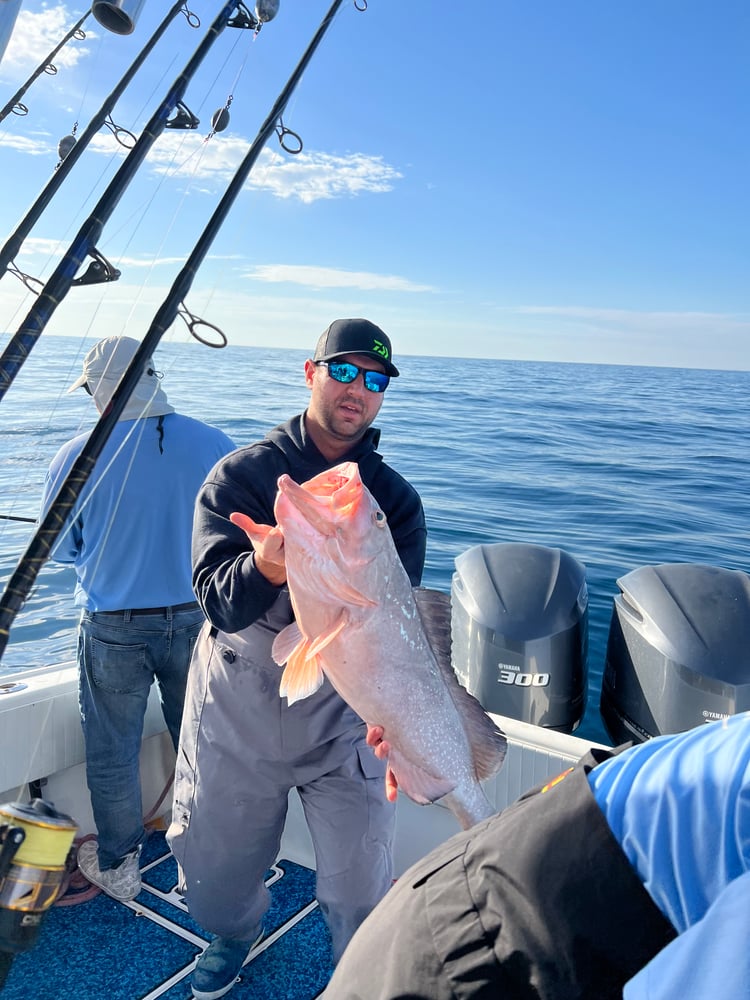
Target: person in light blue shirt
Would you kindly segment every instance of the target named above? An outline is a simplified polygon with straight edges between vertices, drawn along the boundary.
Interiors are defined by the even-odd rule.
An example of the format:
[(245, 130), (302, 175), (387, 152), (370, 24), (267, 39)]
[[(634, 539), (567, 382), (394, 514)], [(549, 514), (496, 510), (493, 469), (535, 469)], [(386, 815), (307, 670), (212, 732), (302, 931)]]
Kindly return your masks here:
[[(403, 874), (354, 935), (323, 996), (327, 1000), (444, 1000), (495, 997), (534, 1000), (735, 1000), (750, 994), (750, 712), (614, 751), (594, 748), (573, 767), (527, 793), (497, 815), (448, 840)], [(375, 726), (367, 740), (384, 759), (390, 750), (384, 733)]]
[(737, 1000), (750, 995), (750, 951), (747, 946), (750, 933), (750, 872), (746, 872), (727, 884), (699, 921), (686, 929), (672, 944), (665, 948), (632, 979), (624, 986), (624, 1000)]
[(750, 716), (745, 713), (677, 735), (658, 737), (601, 764), (588, 774), (595, 800), (622, 849), (654, 902), (677, 930), (679, 935), (624, 986), (624, 1000), (686, 1000), (710, 997), (714, 1000), (750, 995), (750, 760)]
[[(78, 637), (79, 700), (86, 757), (87, 778), (99, 842), (85, 840), (79, 849), (78, 864), (85, 877), (117, 899), (133, 899), (141, 889), (138, 857), (145, 838), (139, 771), (139, 755), (145, 713), (151, 686), (156, 681), (167, 728), (176, 749), (178, 742), (188, 669), (193, 647), (205, 618), (194, 596), (191, 580), (191, 540), (195, 497), (209, 472), (235, 445), (220, 429), (176, 412), (169, 403), (150, 358), (53, 547), (51, 558), (74, 566), (76, 574), (75, 603), (82, 609)], [(83, 388), (91, 395), (99, 413), (103, 413), (140, 344), (129, 337), (109, 337), (98, 342), (85, 356), (82, 373), (68, 391)], [(59, 489), (90, 436), (84, 432), (61, 447), (48, 469), (42, 500), (42, 517), (48, 512)]]

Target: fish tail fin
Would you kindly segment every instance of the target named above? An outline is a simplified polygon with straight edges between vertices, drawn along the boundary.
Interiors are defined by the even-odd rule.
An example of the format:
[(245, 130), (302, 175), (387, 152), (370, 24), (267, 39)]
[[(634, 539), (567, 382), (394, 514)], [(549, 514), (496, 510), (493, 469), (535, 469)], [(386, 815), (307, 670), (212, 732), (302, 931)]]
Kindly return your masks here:
[(442, 799), (439, 803), (450, 809), (456, 817), (462, 829), (467, 830), (479, 822), (496, 814), (497, 810), (487, 797), (480, 784), (476, 784), (458, 786)]

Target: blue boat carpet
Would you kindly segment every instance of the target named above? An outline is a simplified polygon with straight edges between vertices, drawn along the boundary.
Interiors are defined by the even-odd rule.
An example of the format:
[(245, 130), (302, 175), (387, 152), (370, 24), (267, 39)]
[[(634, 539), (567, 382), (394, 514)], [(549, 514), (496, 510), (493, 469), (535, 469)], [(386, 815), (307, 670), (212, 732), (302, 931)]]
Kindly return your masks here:
[[(2, 994), (2, 1000), (186, 1000), (191, 996), (189, 982), (194, 962), (211, 936), (192, 920), (176, 887), (178, 870), (165, 842), (163, 831), (151, 834), (140, 857), (144, 888), (135, 901), (124, 905), (101, 893), (88, 901), (68, 906), (53, 906), (45, 917), (36, 947), (15, 957)], [(280, 860), (267, 875), (272, 903), (266, 918), (266, 936), (242, 971), (240, 980), (229, 995), (235, 1000), (314, 1000), (324, 989), (333, 970), (329, 934), (315, 899), (315, 873), (290, 861)]]

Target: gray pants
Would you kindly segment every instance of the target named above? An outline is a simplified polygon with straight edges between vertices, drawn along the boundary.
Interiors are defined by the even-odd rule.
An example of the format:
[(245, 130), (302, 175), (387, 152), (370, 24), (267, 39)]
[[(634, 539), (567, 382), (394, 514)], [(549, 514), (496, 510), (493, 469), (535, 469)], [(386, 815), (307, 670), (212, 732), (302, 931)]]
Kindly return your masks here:
[(338, 960), (357, 927), (390, 887), (392, 876), (391, 851), (395, 817), (394, 806), (384, 799), (384, 766), (365, 743), (365, 726), (326, 682), (316, 694), (289, 707), (278, 695), (281, 668), (269, 661), (268, 649), (274, 635), (254, 627), (236, 635), (212, 634), (207, 624), (199, 638), (191, 664), (176, 771), (174, 808), (168, 839), (180, 867), (182, 889), (192, 916), (207, 930), (224, 937), (250, 941), (270, 902), (263, 878), (278, 854), (290, 788), (297, 787), (316, 853), (317, 897), (332, 935), (334, 959)]

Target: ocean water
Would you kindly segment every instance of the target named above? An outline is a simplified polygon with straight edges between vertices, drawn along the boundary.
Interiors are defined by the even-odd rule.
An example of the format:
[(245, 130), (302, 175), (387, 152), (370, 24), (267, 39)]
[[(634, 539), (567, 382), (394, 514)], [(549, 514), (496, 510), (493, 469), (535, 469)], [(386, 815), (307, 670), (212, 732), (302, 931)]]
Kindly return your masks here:
[[(418, 488), (425, 506), (429, 533), (424, 585), (449, 591), (456, 557), (474, 545), (519, 541), (561, 548), (585, 564), (589, 594), (588, 704), (578, 735), (610, 742), (598, 711), (606, 642), (618, 577), (644, 564), (695, 562), (748, 571), (750, 563), (748, 482), (750, 478), (750, 373), (677, 369), (399, 356), (402, 378), (392, 382), (376, 425), (382, 429), (381, 453)], [(95, 422), (94, 408), (84, 393), (64, 394), (92, 342), (47, 335), (41, 338), (0, 405), (0, 585), (3, 589), (32, 536), (35, 525), (7, 517), (36, 517), (46, 466), (62, 442)], [(266, 430), (304, 408), (307, 398), (302, 371), (305, 352), (247, 347), (212, 350), (196, 344), (162, 344), (155, 355), (165, 391), (176, 408), (222, 427), (238, 445), (258, 439)], [(72, 605), (73, 571), (49, 562), (40, 571), (34, 591), (14, 621), (0, 674), (59, 663), (74, 658), (77, 611)]]

